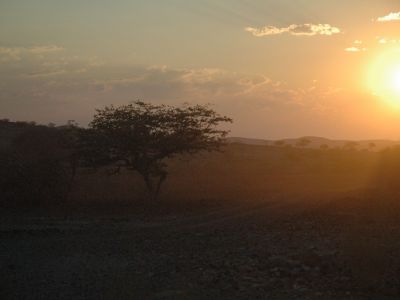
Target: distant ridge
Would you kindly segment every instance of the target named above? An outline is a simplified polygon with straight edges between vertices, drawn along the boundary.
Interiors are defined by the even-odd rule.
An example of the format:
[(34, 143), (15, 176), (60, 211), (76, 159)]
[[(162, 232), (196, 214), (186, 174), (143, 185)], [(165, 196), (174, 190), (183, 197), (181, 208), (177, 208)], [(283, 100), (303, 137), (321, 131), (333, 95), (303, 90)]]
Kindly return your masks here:
[[(361, 150), (365, 149), (377, 151), (396, 145), (400, 145), (400, 141), (386, 140), (382, 139), (362, 140), (337, 140), (320, 137), (308, 136), (296, 138), (290, 138), (275, 140), (255, 139), (249, 138), (235, 137), (231, 137), (227, 138), (228, 143), (235, 143), (251, 145), (261, 145), (280, 146), (282, 147), (290, 145), (291, 146), (296, 146), (300, 140), (307, 140), (310, 142), (304, 148), (319, 148), (323, 145), (325, 145), (329, 148), (342, 148), (347, 146), (351, 146), (356, 149)], [(276, 143), (279, 141), (281, 143)]]
[(274, 142), (270, 140), (258, 139), (247, 138), (235, 137), (228, 137), (227, 139), (228, 143), (235, 143), (253, 145), (270, 145)]

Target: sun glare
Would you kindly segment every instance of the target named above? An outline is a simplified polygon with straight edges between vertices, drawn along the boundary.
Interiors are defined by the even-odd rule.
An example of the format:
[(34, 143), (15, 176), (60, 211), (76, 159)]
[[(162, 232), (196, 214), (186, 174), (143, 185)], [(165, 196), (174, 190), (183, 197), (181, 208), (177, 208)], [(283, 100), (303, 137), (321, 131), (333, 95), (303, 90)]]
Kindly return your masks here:
[(393, 72), (392, 77), (392, 81), (391, 83), (392, 87), (395, 92), (396, 93), (400, 95), (400, 66), (399, 64)]
[(371, 91), (376, 95), (396, 106), (400, 107), (400, 48), (389, 50), (378, 56), (371, 66), (368, 73), (368, 86)]

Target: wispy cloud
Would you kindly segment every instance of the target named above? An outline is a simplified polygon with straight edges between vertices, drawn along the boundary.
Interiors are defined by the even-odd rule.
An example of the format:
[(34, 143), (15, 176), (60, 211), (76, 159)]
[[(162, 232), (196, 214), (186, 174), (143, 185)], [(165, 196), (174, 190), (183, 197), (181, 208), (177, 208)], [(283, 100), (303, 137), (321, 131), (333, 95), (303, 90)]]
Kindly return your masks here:
[(393, 12), (385, 16), (381, 17), (380, 17), (376, 20), (379, 22), (387, 22), (396, 21), (400, 21), (400, 12)]
[(379, 44), (387, 44), (388, 41), (384, 38), (380, 38), (378, 41)]
[[(35, 120), (44, 123), (56, 120), (62, 121), (72, 118), (84, 125), (90, 120), (94, 112), (94, 108), (113, 103), (117, 105), (139, 99), (156, 103), (179, 104), (184, 102), (197, 103), (213, 103), (217, 110), (234, 118), (235, 122), (232, 128), (236, 135), (266, 134), (289, 135), (296, 135), (301, 131), (309, 132), (315, 128), (315, 124), (307, 123), (310, 119), (325, 125), (330, 114), (337, 115), (342, 103), (349, 103), (341, 99), (346, 96), (336, 87), (321, 86), (316, 82), (310, 82), (310, 87), (292, 87), (286, 83), (274, 80), (262, 74), (245, 74), (222, 69), (210, 68), (195, 68), (181, 69), (164, 66), (128, 65), (115, 65), (106, 61), (102, 62), (97, 58), (76, 58), (65, 51), (57, 52), (56, 48), (37, 49), (33, 52), (46, 52), (33, 55), (32, 48), (1, 48), (2, 56), (21, 52), (21, 59), (2, 64), (0, 68), (0, 117), (27, 120)], [(337, 119), (335, 117), (331, 127), (336, 129)], [(307, 124), (303, 127), (299, 128), (298, 123)], [(282, 132), (277, 132), (275, 128), (282, 128)], [(258, 134), (254, 128), (260, 128)]]
[(28, 74), (27, 76), (30, 77), (34, 78), (45, 77), (52, 77), (60, 75), (67, 73), (65, 70), (55, 70), (53, 71), (41, 72)]
[(31, 53), (38, 54), (48, 53), (52, 52), (56, 52), (64, 50), (64, 48), (56, 45), (45, 45), (43, 46), (36, 46), (28, 48), (23, 48), (27, 51)]
[(378, 41), (381, 44), (389, 44), (389, 43), (393, 44), (400, 43), (400, 40), (392, 39), (388, 40), (388, 39), (383, 38)]
[(17, 61), (21, 59), (20, 55), (20, 51), (18, 48), (0, 47), (0, 62)]
[(55, 52), (58, 52), (64, 50), (64, 48), (56, 45), (40, 45), (42, 46), (24, 47), (0, 47), (0, 62), (8, 62), (17, 61), (21, 60), (23, 56), (30, 55), (38, 55), (38, 56)]
[[(244, 74), (216, 68), (186, 69), (178, 69), (165, 66), (115, 66), (107, 63), (99, 64), (91, 58), (77, 59), (69, 56), (68, 51), (53, 54), (52, 51), (61, 51), (54, 47), (35, 49), (31, 48), (3, 47), (0, 55), (16, 56), (13, 61), (1, 64), (0, 81), (0, 110), (2, 116), (23, 119), (35, 119), (45, 122), (57, 119), (63, 120), (72, 116), (84, 125), (92, 114), (94, 108), (108, 104), (112, 101), (116, 104), (125, 103), (136, 99), (173, 104), (189, 101), (193, 103), (213, 103), (223, 110), (231, 112), (236, 119), (244, 118), (252, 112), (262, 110), (274, 112), (279, 111), (313, 111), (325, 98), (324, 91), (315, 89), (305, 90), (290, 87), (286, 84), (259, 74)], [(21, 110), (20, 106), (25, 106), (26, 110)], [(247, 122), (253, 122), (250, 117)]]
[(260, 37), (273, 35), (277, 35), (281, 34), (286, 33), (296, 36), (306, 36), (325, 35), (329, 36), (340, 33), (341, 31), (340, 29), (329, 24), (312, 24), (306, 23), (308, 24), (293, 24), (286, 27), (282, 27), (268, 26), (260, 28), (249, 27), (245, 28), (245, 31), (250, 32), (253, 36)]
[(345, 51), (348, 52), (364, 52), (368, 50), (367, 48), (351, 47), (345, 48)]

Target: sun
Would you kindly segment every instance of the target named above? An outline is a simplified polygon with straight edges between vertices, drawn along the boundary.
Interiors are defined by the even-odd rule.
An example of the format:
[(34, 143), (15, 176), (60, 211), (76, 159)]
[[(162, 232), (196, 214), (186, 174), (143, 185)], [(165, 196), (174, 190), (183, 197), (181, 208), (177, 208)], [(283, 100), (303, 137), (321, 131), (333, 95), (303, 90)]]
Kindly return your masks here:
[(391, 75), (392, 80), (391, 81), (391, 86), (394, 92), (400, 95), (400, 65), (398, 65), (393, 71)]
[(368, 74), (367, 81), (369, 89), (376, 95), (396, 106), (400, 107), (400, 48), (389, 50), (379, 55), (371, 65), (369, 69)]

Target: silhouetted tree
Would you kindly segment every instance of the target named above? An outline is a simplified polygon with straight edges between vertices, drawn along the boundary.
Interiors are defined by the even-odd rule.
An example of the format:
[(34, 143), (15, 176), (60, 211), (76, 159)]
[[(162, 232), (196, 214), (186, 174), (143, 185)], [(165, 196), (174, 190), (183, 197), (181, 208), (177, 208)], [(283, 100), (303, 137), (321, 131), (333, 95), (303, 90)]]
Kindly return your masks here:
[(56, 201), (60, 201), (64, 200), (69, 190), (77, 166), (75, 156), (75, 135), (71, 132), (64, 129), (52, 127), (32, 125), (16, 136), (8, 147), (3, 148), (0, 157), (0, 187), (2, 200), (9, 203), (12, 202), (26, 204), (37, 205), (46, 200)]
[(276, 146), (280, 147), (284, 146), (286, 142), (283, 140), (277, 140), (279, 141), (275, 141), (274, 144)]
[(321, 150), (326, 150), (330, 147), (326, 144), (321, 144), (320, 147)]
[(309, 139), (305, 138), (302, 138), (296, 142), (296, 146), (300, 147), (304, 147), (308, 146), (311, 142)]
[(163, 105), (155, 105), (137, 101), (131, 104), (117, 107), (110, 106), (97, 110), (93, 120), (89, 125), (89, 129), (82, 131), (81, 147), (84, 163), (95, 167), (109, 165), (117, 166), (116, 173), (122, 168), (137, 171), (142, 177), (153, 201), (157, 199), (161, 185), (167, 177), (167, 166), (164, 159), (185, 153), (192, 154), (202, 150), (209, 151), (218, 150), (222, 145), (227, 132), (217, 128), (220, 123), (233, 121), (229, 118), (220, 115), (207, 106), (198, 105), (192, 106), (174, 107)]
[(372, 151), (376, 146), (376, 144), (372, 142), (371, 141), (368, 145), (368, 149)]
[(346, 142), (343, 148), (346, 150), (356, 150), (356, 149), (359, 145), (359, 143), (358, 142), (350, 141), (348, 142)]

